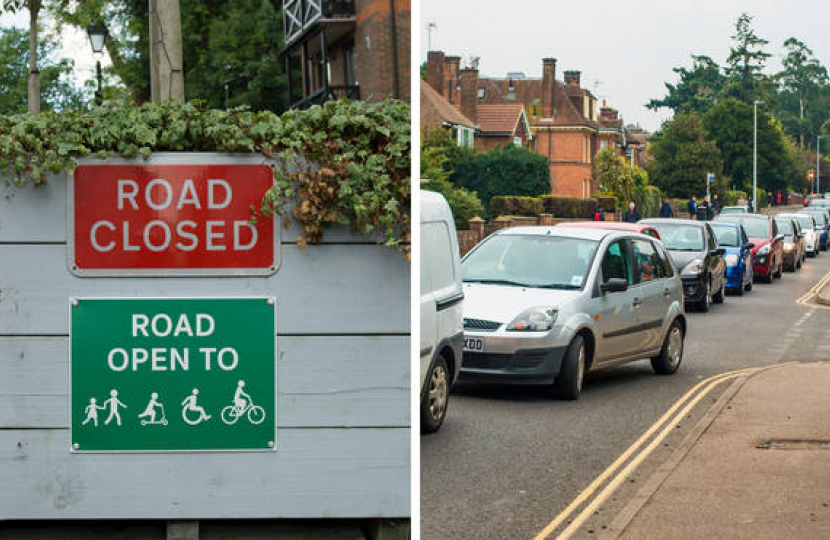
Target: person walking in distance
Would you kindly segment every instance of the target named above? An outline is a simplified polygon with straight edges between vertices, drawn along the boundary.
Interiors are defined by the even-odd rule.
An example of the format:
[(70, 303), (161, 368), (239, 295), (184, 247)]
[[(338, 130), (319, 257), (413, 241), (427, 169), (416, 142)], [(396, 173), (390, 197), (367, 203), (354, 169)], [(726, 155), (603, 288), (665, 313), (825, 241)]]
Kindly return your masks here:
[(636, 206), (634, 202), (630, 202), (627, 210), (624, 215), (623, 221), (631, 223), (635, 223), (640, 220), (640, 213), (636, 210)]
[(668, 200), (669, 199), (663, 199), (659, 214), (660, 218), (672, 218), (674, 215), (672, 207)]
[(690, 219), (696, 219), (697, 209), (697, 205), (696, 196), (692, 195), (687, 205), (690, 216)]
[(119, 427), (121, 424), (121, 418), (118, 409), (120, 407), (126, 408), (128, 407), (117, 398), (118, 394), (117, 390), (113, 389), (110, 393), (111, 397), (104, 402), (104, 409), (109, 408), (110, 412), (104, 424), (107, 425), (114, 419)]

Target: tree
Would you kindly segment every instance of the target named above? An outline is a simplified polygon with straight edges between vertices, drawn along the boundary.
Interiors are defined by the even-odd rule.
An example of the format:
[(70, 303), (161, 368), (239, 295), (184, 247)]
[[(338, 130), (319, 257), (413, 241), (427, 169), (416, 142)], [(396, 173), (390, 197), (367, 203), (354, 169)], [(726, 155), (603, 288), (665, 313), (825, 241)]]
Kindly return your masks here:
[[(731, 178), (740, 186), (750, 186), (752, 181), (753, 139), (753, 105), (731, 98), (718, 104), (702, 117), (709, 138), (715, 142), (722, 156), (724, 165), (724, 173)], [(783, 190), (800, 185), (801, 180), (798, 176), (799, 164), (788, 147), (787, 137), (781, 124), (759, 109), (758, 114), (757, 150), (758, 168), (758, 186), (768, 191)]]
[(664, 192), (668, 197), (685, 198), (705, 192), (705, 181), (707, 173), (714, 173), (718, 179), (722, 174), (723, 163), (720, 151), (715, 143), (707, 138), (706, 130), (700, 117), (696, 112), (674, 116), (673, 120), (665, 123), (660, 135), (652, 138), (649, 146), (653, 159), (650, 168), (652, 182)]
[(42, 4), (41, 0), (2, 0), (0, 7), (0, 11), (15, 13), (24, 8), (29, 11), (29, 46), (28, 57), (29, 63), (28, 76), (27, 101), (29, 114), (40, 114), (40, 74), (38, 68), (38, 17)]
[(421, 178), (428, 182), (422, 185), (424, 189), (441, 193), (448, 200), (457, 229), (467, 229), (470, 218), (484, 215), (484, 208), (476, 193), (455, 185), (449, 179), (454, 171), (454, 165), (462, 159), (473, 155), (473, 150), (465, 147), (459, 147), (445, 130), (440, 129), (424, 134), (421, 146)]
[(774, 87), (771, 80), (763, 72), (767, 60), (771, 55), (762, 49), (769, 42), (757, 36), (752, 28), (752, 17), (744, 12), (739, 18), (735, 26), (735, 33), (732, 37), (734, 44), (727, 59), (726, 75), (728, 79), (725, 89), (726, 96), (735, 98), (751, 104), (754, 100), (764, 100), (770, 103)]
[(550, 173), (547, 157), (512, 144), (507, 144), (482, 153), (476, 154), (460, 161), (451, 177), (453, 183), (476, 192), (488, 211), (490, 200), (497, 195), (537, 196), (551, 192)]
[(792, 37), (783, 42), (787, 52), (782, 62), (783, 68), (775, 77), (780, 86), (780, 92), (778, 112), (784, 123), (798, 139), (800, 148), (805, 149), (805, 139), (818, 132), (826, 118), (826, 109), (818, 115), (808, 115), (808, 107), (812, 113), (812, 102), (819, 102), (822, 92), (822, 87), (826, 87), (828, 80), (827, 70), (813, 55), (813, 51), (802, 42)]
[[(16, 114), (26, 112), (28, 108), (28, 87), (29, 39), (26, 31), (15, 27), (0, 28), (0, 65), (4, 66), (0, 73), (0, 115)], [(72, 80), (73, 62), (67, 59), (55, 59), (53, 55), (58, 45), (47, 36), (41, 39), (38, 48), (40, 63), (41, 102), (44, 109), (49, 110), (55, 109), (78, 108), (83, 104), (83, 93), (75, 87)]]
[(659, 189), (649, 184), (649, 174), (639, 166), (628, 163), (625, 158), (619, 155), (617, 149), (612, 147), (606, 147), (597, 154), (594, 166), (594, 180), (600, 187), (601, 191), (613, 193), (617, 200), (617, 207), (626, 208), (629, 202), (634, 202), (642, 217), (655, 217), (659, 210), (661, 194)]
[[(209, 108), (225, 108), (226, 84), (230, 106), (247, 105), (256, 110), (284, 111), (287, 107), (286, 79), (283, 62), (279, 55), (283, 43), (282, 0), (180, 0), (183, 56), (182, 70), (186, 100), (202, 99)], [(111, 31), (106, 50), (112, 62), (111, 72), (122, 81), (135, 101), (141, 103), (151, 100), (150, 41), (150, 13), (148, 0), (51, 0), (51, 13), (60, 24), (68, 24), (83, 29), (92, 22), (104, 22)]]
[(674, 72), (680, 77), (679, 83), (675, 84), (666, 83), (667, 95), (661, 99), (653, 99), (646, 105), (648, 109), (669, 108), (676, 114), (695, 111), (700, 113), (704, 112), (717, 102), (725, 84), (726, 79), (717, 63), (707, 56), (692, 55), (693, 63), (691, 70), (684, 67), (673, 68)]

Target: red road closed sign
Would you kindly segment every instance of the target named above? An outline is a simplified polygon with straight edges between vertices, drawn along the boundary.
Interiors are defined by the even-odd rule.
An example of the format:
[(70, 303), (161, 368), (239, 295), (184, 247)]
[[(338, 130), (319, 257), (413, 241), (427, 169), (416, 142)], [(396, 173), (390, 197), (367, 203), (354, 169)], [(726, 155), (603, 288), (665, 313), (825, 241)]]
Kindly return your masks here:
[(200, 154), (181, 154), (165, 160), (164, 155), (154, 157), (147, 163), (123, 161), (79, 165), (69, 183), (69, 266), (77, 275), (266, 275), (275, 272), (278, 266), (277, 220), (261, 217), (255, 225), (250, 222), (250, 207), (259, 208), (264, 195), (273, 184), (273, 171), (269, 166), (258, 163), (235, 163), (235, 158), (220, 164), (215, 156), (200, 163)]

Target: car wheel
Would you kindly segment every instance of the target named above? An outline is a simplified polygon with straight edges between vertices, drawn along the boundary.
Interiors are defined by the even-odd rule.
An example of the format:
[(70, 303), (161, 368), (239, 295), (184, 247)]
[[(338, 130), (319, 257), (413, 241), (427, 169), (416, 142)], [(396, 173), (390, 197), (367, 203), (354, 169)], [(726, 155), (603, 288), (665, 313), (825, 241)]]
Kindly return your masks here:
[(744, 289), (746, 281), (746, 270), (745, 268), (742, 272), (739, 288), (738, 286), (734, 291), (737, 296), (742, 296), (744, 292), (745, 289)]
[(586, 366), (586, 353), (583, 336), (577, 335), (571, 342), (566, 352), (560, 372), (553, 384), (553, 393), (555, 397), (565, 400), (575, 400), (580, 396), (582, 388)]
[(707, 281), (705, 284), (705, 289), (704, 294), (698, 305), (699, 310), (705, 313), (709, 311), (711, 306), (711, 300), (710, 283)]
[(721, 286), (719, 292), (713, 296), (713, 302), (718, 304), (722, 304), (725, 299), (725, 276), (721, 281)]
[(682, 327), (679, 321), (675, 320), (671, 325), (665, 339), (659, 356), (651, 358), (651, 364), (654, 371), (658, 374), (666, 375), (675, 373), (678, 369), (682, 361), (683, 352), (684, 338)]
[(449, 389), (450, 385), (447, 364), (443, 356), (439, 355), (434, 362), (427, 379), (428, 386), (421, 403), (421, 433), (435, 433), (441, 427), (446, 415), (449, 397)]

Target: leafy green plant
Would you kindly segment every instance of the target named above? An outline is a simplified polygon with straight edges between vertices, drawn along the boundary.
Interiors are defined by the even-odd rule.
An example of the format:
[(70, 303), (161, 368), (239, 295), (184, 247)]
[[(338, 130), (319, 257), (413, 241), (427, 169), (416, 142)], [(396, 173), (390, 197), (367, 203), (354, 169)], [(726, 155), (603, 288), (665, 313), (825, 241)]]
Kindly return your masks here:
[(6, 171), (17, 185), (44, 184), (49, 174), (73, 170), (76, 157), (93, 155), (102, 159), (112, 155), (127, 157), (149, 157), (152, 152), (173, 151), (208, 152), (260, 152), (275, 163), (276, 186), (266, 193), (260, 211), (267, 216), (281, 215), (293, 204), (293, 214), (302, 224), (304, 236), (297, 239), (300, 245), (321, 242), (325, 227), (335, 223), (350, 224), (354, 231), (366, 234), (377, 233), (380, 243), (398, 247), (409, 258), (410, 226), (410, 110), (407, 104), (394, 99), (372, 104), (342, 100), (300, 111), (290, 111), (279, 116), (269, 111), (253, 112), (244, 108), (225, 110), (204, 109), (196, 103), (174, 103), (134, 105), (110, 102), (87, 111), (46, 112), (36, 116), (26, 114), (0, 117), (0, 171)]

